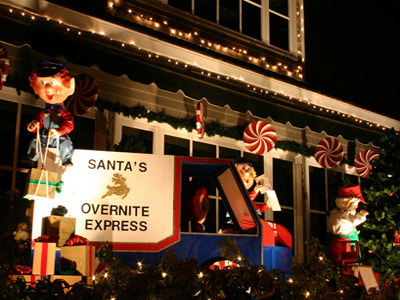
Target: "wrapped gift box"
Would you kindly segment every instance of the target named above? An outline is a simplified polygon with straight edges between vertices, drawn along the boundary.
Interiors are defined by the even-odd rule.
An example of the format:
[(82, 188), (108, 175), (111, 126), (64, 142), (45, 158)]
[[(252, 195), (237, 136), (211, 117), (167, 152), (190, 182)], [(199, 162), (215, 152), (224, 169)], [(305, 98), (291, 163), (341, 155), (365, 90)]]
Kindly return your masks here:
[[(61, 255), (61, 249), (60, 247), (56, 247), (55, 260), (55, 275), (57, 272), (61, 267), (60, 263)], [(34, 246), (35, 242), (32, 242), (31, 255), (30, 259), (31, 265), (32, 267), (33, 263), (34, 251)]]
[(54, 172), (49, 172), (45, 169), (41, 169), (31, 168), (28, 178), (28, 182), (25, 195), (25, 198), (31, 199), (35, 196), (46, 197), (54, 199), (56, 191), (60, 189), (61, 184), (59, 180), (58, 174)]
[(79, 274), (83, 276), (93, 276), (95, 267), (95, 247), (90, 245), (80, 245), (76, 246), (67, 246), (61, 247), (61, 270), (67, 270), (75, 267)]
[(42, 276), (51, 275), (55, 274), (56, 247), (56, 243), (46, 243), (36, 242), (34, 245), (34, 250), (32, 268), (32, 274)]
[(11, 280), (16, 281), (19, 279), (23, 280), (25, 281), (27, 286), (35, 287), (36, 281), (41, 280), (42, 280), (42, 276), (38, 275), (11, 275)]
[(47, 216), (42, 219), (42, 235), (46, 235), (57, 240), (57, 246), (63, 246), (67, 240), (74, 236), (75, 230), (76, 219), (67, 217), (59, 216)]

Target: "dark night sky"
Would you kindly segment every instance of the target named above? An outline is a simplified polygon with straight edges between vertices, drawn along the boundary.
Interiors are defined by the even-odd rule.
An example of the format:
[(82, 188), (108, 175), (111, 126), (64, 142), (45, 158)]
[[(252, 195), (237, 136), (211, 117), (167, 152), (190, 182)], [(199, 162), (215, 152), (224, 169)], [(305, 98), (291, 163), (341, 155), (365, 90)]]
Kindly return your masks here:
[(321, 0), (304, 0), (305, 20), (306, 76), (306, 81), (325, 94), (331, 95), (365, 108), (388, 115), (400, 120), (400, 110), (398, 88), (400, 84), (400, 48), (398, 44), (400, 40), (400, 27), (399, 22), (400, 0), (374, 1), (344, 0), (333, 1)]

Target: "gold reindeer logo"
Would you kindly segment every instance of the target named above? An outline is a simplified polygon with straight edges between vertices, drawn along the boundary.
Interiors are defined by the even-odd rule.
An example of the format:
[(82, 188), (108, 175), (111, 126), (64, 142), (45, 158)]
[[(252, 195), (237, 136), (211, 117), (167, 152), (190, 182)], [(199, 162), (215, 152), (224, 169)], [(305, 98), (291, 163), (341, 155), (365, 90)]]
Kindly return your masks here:
[(122, 196), (122, 200), (123, 199), (127, 196), (130, 191), (130, 189), (125, 182), (126, 182), (126, 180), (121, 174), (117, 173), (114, 173), (112, 179), (113, 184), (114, 182), (114, 186), (108, 185), (107, 184), (107, 188), (108, 192), (102, 196), (102, 199), (109, 196), (113, 195)]

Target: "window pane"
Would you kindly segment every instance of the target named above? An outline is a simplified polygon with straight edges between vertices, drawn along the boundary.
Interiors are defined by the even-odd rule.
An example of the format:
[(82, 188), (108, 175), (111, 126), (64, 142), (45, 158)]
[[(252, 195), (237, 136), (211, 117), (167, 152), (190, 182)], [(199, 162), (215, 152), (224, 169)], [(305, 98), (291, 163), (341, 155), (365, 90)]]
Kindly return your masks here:
[(11, 102), (0, 100), (0, 135), (3, 141), (7, 141), (7, 146), (2, 148), (2, 155), (0, 155), (0, 165), (13, 166), (14, 154), (15, 134), (16, 126), (17, 104)]
[(289, 23), (287, 19), (283, 18), (272, 13), (270, 13), (270, 44), (285, 50), (289, 50)]
[(293, 255), (295, 255), (294, 242), (293, 237), (294, 239), (294, 211), (292, 210), (282, 208), (282, 211), (280, 211), (274, 212), (274, 222), (278, 223), (282, 225), (291, 233), (292, 237), (293, 251)]
[(216, 146), (214, 145), (194, 141), (193, 144), (193, 156), (195, 157), (199, 157), (216, 158)]
[(255, 38), (257, 39), (261, 39), (261, 8), (248, 3), (244, 1), (242, 3), (242, 33)]
[(248, 152), (244, 152), (244, 158), (248, 161), (252, 163), (257, 174), (257, 176), (264, 174), (264, 159), (263, 155), (259, 155), (252, 153)]
[(293, 197), (294, 192), (293, 189), (293, 164), (292, 162), (274, 158), (273, 161), (273, 187), (277, 194), (280, 204), (284, 206), (288, 206), (292, 207), (294, 206)]
[(270, 6), (270, 10), (272, 10), (278, 13), (283, 15), (288, 16), (288, 1), (286, 0), (269, 0)]
[(209, 211), (207, 215), (207, 217), (203, 224), (205, 227), (205, 231), (209, 233), (215, 233), (217, 232), (216, 227), (216, 219), (217, 211), (216, 204), (216, 200), (212, 198), (209, 198)]
[(327, 218), (325, 214), (310, 213), (311, 229), (311, 236), (318, 238), (321, 243), (324, 244), (327, 231)]
[(93, 150), (94, 148), (95, 124), (95, 120), (79, 116), (74, 116), (74, 129), (69, 135), (72, 141), (74, 149), (82, 149)]
[(25, 192), (26, 186), (28, 182), (28, 173), (17, 172), (16, 185), (16, 189), (20, 191), (22, 195)]
[(165, 135), (164, 148), (164, 154), (167, 155), (190, 156), (190, 142), (189, 140), (171, 136)]
[(321, 168), (311, 167), (309, 168), (310, 186), (309, 188), (310, 192), (310, 208), (314, 210), (325, 211), (327, 210), (326, 205), (326, 201), (325, 178), (325, 170)]
[(195, 15), (211, 21), (216, 23), (216, 0), (196, 0), (195, 3)]
[(172, 6), (180, 9), (190, 13), (192, 12), (191, 7), (191, 0), (169, 0), (168, 3), (168, 4)]
[[(36, 134), (32, 133), (27, 130), (27, 124), (31, 122), (34, 118), (43, 108), (34, 107), (26, 105), (22, 105), (22, 109), (20, 125), (19, 145), (18, 154), (18, 161), (19, 161), (25, 157), (28, 150), (28, 147), (31, 140), (36, 137)], [(18, 165), (20, 165), (19, 162)]]
[(152, 153), (153, 139), (153, 132), (149, 131), (142, 130), (134, 128), (123, 126), (122, 129), (122, 137), (120, 143), (113, 148), (117, 151), (125, 152), (146, 153)]
[(219, 24), (227, 27), (236, 31), (239, 31), (239, 0), (220, 0), (219, 22)]
[(335, 200), (336, 199), (338, 195), (339, 187), (343, 185), (343, 173), (338, 172), (330, 170), (329, 169), (327, 173), (328, 175), (328, 195), (329, 211), (335, 208), (336, 207)]
[(240, 152), (241, 151), (228, 148), (223, 147), (219, 147), (219, 158), (230, 159), (235, 159), (239, 157), (240, 157)]
[[(12, 172), (10, 171), (4, 170), (0, 170), (0, 193), (8, 191), (10, 191), (12, 186)], [(24, 191), (25, 190), (21, 191), (24, 192)]]

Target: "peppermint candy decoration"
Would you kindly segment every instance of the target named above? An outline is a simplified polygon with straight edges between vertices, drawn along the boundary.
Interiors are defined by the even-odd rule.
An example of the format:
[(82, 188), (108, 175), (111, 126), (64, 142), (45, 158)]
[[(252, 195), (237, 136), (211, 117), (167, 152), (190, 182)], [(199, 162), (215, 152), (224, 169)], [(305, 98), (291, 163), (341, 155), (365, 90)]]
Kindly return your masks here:
[(204, 103), (200, 102), (197, 104), (196, 115), (196, 126), (199, 138), (202, 139), (204, 135), (205, 126), (204, 117), (204, 111), (203, 104)]
[(75, 92), (64, 101), (64, 105), (65, 109), (74, 115), (83, 115), (89, 111), (94, 105), (97, 99), (98, 95), (98, 86), (95, 79), (91, 76), (86, 74), (80, 74), (75, 77)]
[(356, 171), (361, 177), (366, 178), (367, 178), (370, 173), (372, 169), (372, 165), (371, 164), (372, 160), (379, 158), (379, 154), (374, 151), (370, 150), (364, 150), (364, 151), (357, 154), (354, 161), (354, 166), (356, 170)]
[(238, 263), (228, 260), (220, 260), (215, 262), (209, 266), (209, 269), (214, 270), (218, 269), (221, 270), (225, 269), (226, 268), (230, 268), (239, 266)]
[(275, 130), (272, 125), (266, 122), (262, 121), (255, 121), (248, 125), (244, 131), (243, 140), (247, 149), (252, 152), (261, 155), (270, 151), (273, 149), (277, 141), (277, 135)]
[(5, 49), (4, 48), (0, 48), (0, 90), (1, 90), (6, 80), (8, 74), (9, 62), (9, 58)]
[(320, 141), (317, 145), (315, 151), (315, 157), (317, 161), (322, 167), (327, 168), (332, 168), (338, 165), (342, 160), (344, 156), (343, 147), (337, 138), (328, 137)]

